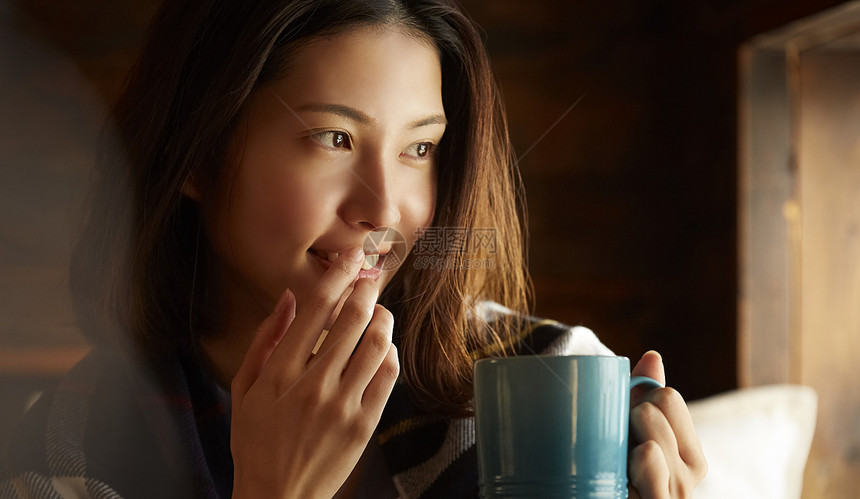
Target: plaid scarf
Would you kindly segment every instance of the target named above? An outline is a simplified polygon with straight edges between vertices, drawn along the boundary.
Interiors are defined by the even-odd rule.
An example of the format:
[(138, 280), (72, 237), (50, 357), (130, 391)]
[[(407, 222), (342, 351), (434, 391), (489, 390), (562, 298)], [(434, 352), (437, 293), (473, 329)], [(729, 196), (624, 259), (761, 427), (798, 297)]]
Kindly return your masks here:
[[(229, 403), (195, 358), (187, 356), (144, 367), (131, 365), (127, 359), (107, 350), (95, 349), (61, 380), (57, 388), (41, 397), (7, 444), (0, 466), (0, 498), (71, 498), (116, 499), (188, 498), (227, 499), (232, 493), (233, 464), (229, 446), (230, 430)], [(412, 404), (407, 386), (396, 385), (380, 421), (376, 437), (401, 499), (477, 498), (477, 460), (473, 418), (443, 419), (423, 413)], [(543, 320), (524, 331), (515, 349), (522, 353), (567, 354), (604, 354), (610, 352), (585, 328), (571, 328)], [(474, 352), (476, 358), (494, 354), (489, 351)]]
[(0, 498), (91, 498), (95, 499), (144, 498), (230, 498), (232, 486), (232, 460), (229, 448), (229, 420), (208, 379), (192, 359), (182, 358), (144, 367), (132, 365), (128, 360), (108, 350), (95, 349), (63, 378), (53, 391), (40, 397), (8, 444), (3, 456)]

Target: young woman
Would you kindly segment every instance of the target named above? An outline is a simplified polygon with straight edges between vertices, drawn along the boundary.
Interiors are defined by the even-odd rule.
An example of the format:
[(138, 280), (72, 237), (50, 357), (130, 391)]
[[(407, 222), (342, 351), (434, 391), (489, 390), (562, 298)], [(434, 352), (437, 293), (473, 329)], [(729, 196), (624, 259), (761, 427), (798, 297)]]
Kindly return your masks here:
[[(502, 108), (477, 29), (452, 0), (267, 0), (263, 1), (201, 0), (164, 3), (113, 119), (117, 135), (100, 160), (94, 210), (73, 264), (73, 285), (82, 326), (97, 347), (56, 389), (39, 403), (12, 448), (0, 489), (3, 496), (68, 497), (475, 497), (477, 490), (471, 404), (471, 365), (476, 357), (523, 352), (608, 353), (587, 329), (533, 324), (528, 318), (528, 291), (519, 221), (519, 189)], [(632, 497), (687, 497), (706, 468), (683, 400), (669, 388), (645, 394), (630, 416), (637, 445), (629, 456)], [(662, 379), (660, 356), (649, 352), (634, 371)], [(442, 263), (415, 257), (419, 247)]]

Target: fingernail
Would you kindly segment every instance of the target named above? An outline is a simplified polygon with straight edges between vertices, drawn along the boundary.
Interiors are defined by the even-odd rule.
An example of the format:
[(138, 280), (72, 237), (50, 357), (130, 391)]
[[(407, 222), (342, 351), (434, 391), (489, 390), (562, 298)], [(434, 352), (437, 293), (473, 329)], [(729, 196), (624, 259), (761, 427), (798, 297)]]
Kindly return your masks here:
[(365, 258), (364, 251), (360, 248), (352, 248), (346, 252), (345, 256), (352, 260), (356, 262), (363, 262)]
[(655, 354), (662, 363), (662, 355), (658, 352), (655, 350), (650, 350), (644, 354), (643, 357), (646, 355), (651, 354)]
[(287, 288), (278, 301), (275, 308), (274, 312), (279, 313), (283, 312), (286, 307), (288, 301), (290, 296), (292, 296), (292, 292)]

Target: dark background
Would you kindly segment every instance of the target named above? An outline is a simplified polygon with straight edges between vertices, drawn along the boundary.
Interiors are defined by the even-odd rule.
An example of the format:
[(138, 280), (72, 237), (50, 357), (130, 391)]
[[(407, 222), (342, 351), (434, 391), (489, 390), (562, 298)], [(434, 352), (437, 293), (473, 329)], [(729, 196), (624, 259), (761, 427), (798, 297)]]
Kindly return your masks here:
[[(517, 150), (529, 202), (530, 261), (537, 297), (535, 314), (593, 328), (609, 347), (635, 361), (647, 349), (657, 349), (664, 355), (669, 381), (690, 400), (736, 388), (737, 256), (737, 52), (740, 44), (754, 36), (842, 2), (830, 0), (529, 0), (465, 1), (464, 5), (486, 32), (486, 40), (508, 109), (512, 137)], [(43, 41), (74, 64), (91, 90), (103, 103), (113, 100), (138, 49), (146, 24), (159, 2), (152, 0), (78, 0), (71, 2), (13, 0), (0, 5), (21, 36)], [(40, 109), (52, 117), (58, 108), (50, 102), (68, 103), (85, 90), (56, 76), (67, 74), (55, 68), (18, 83), (52, 97)], [(95, 130), (104, 109), (82, 111), (72, 106), (82, 119), (68, 122), (66, 128)], [(41, 123), (38, 109), (26, 116), (30, 123)], [(39, 342), (32, 334), (20, 342)]]
[(841, 3), (833, 1), (713, 0), (507, 1), (482, 2), (474, 0), (464, 2), (476, 20), (486, 29), (488, 45), (507, 103), (513, 141), (521, 158), (520, 165), (528, 196), (531, 239), (530, 265), (535, 283), (537, 314), (591, 327), (609, 347), (635, 362), (648, 348), (662, 352), (669, 382), (691, 400), (737, 387), (736, 356), (738, 268), (737, 229), (737, 160), (738, 50), (744, 40)]

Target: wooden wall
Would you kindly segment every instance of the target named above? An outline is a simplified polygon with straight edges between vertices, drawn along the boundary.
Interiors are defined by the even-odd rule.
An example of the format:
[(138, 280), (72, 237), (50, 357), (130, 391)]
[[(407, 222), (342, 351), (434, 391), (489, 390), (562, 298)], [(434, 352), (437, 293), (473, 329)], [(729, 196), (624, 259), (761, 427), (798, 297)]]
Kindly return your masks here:
[(784, 382), (813, 387), (818, 395), (817, 426), (804, 476), (804, 497), (854, 498), (860, 485), (860, 433), (856, 432), (860, 405), (860, 380), (856, 375), (856, 357), (860, 350), (860, 230), (860, 18), (860, 1), (855, 1), (758, 38), (743, 47), (741, 114), (742, 140), (740, 205), (741, 217), (741, 317), (739, 323), (739, 381), (743, 387)]
[(794, 268), (802, 282), (798, 303), (800, 315), (798, 357), (793, 367), (800, 383), (814, 387), (819, 395), (819, 424), (811, 452), (811, 460), (805, 476), (805, 488), (813, 497), (844, 498), (855, 497), (860, 487), (860, 379), (857, 375), (857, 356), (860, 351), (860, 205), (860, 43), (853, 51), (825, 50), (811, 51), (803, 58), (800, 77), (803, 90), (799, 154), (800, 207), (802, 231), (799, 268)]

